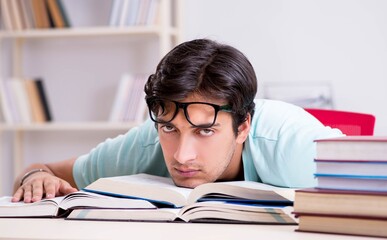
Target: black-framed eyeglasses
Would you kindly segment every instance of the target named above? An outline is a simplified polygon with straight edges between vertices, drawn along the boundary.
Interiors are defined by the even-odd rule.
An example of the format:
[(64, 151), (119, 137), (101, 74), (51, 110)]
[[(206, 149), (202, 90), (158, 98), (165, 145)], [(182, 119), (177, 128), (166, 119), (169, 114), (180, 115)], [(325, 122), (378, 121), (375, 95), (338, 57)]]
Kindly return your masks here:
[(231, 106), (227, 105), (222, 106), (210, 103), (204, 102), (184, 102), (184, 103), (166, 99), (147, 99), (147, 103), (150, 117), (154, 122), (159, 123), (169, 123), (175, 118), (179, 111), (179, 109), (183, 109), (185, 117), (190, 124), (196, 127), (208, 128), (214, 125), (219, 111), (232, 112)]

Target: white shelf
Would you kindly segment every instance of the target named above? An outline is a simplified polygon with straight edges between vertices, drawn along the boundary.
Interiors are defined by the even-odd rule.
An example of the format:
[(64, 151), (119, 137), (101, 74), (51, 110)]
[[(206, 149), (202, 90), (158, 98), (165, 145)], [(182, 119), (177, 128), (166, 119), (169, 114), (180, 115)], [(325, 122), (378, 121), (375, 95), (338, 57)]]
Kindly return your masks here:
[[(52, 29), (35, 29), (19, 31), (0, 31), (0, 38), (8, 38), (12, 39), (14, 38), (29, 39), (36, 38), (75, 37), (81, 37), (98, 36), (131, 35), (135, 36), (154, 35), (156, 36), (161, 34), (165, 34), (165, 29), (158, 26), (142, 26), (120, 27), (114, 27), (104, 26), (102, 27), (92, 27), (74, 28)], [(178, 30), (172, 27), (167, 30), (169, 34), (174, 35), (178, 34)]]
[(31, 131), (65, 131), (97, 131), (124, 130), (128, 130), (140, 124), (131, 122), (119, 122), (115, 123), (111, 122), (54, 122), (50, 123), (44, 123), (22, 124), (0, 124), (0, 131), (26, 131), (24, 132)]

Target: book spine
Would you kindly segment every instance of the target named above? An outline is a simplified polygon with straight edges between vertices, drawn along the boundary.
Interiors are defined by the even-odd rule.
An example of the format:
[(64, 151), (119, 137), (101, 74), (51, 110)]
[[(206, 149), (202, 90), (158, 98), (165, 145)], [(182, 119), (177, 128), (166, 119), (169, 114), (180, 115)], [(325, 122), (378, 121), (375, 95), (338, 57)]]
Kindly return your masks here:
[(120, 11), (121, 9), (122, 11), (122, 5), (123, 1), (121, 0), (113, 0), (111, 10), (109, 22), (110, 27), (111, 26), (117, 26), (119, 25)]
[(15, 118), (12, 113), (12, 108), (10, 100), (9, 92), (6, 86), (4, 81), (0, 81), (0, 101), (2, 113), (5, 123), (9, 123), (7, 124), (13, 123), (15, 122)]
[(1, 13), (1, 17), (3, 28), (6, 30), (13, 30), (14, 28), (13, 23), (12, 21), (10, 12), (11, 12), (10, 4), (9, 0), (1, 0), (0, 3)]
[(9, 81), (11, 87), (12, 93), (14, 96), (16, 101), (16, 105), (19, 111), (22, 124), (23, 123), (31, 123), (32, 121), (32, 115), (30, 101), (29, 103), (28, 96), (25, 81), (21, 79), (11, 79), (13, 80)]
[(43, 107), (45, 118), (46, 121), (48, 122), (53, 120), (52, 114), (50, 108), (45, 86), (42, 79), (36, 79), (35, 82), (38, 92), (40, 101), (41, 101), (41, 104)]
[(40, 98), (39, 91), (37, 87), (36, 82), (35, 80), (25, 80), (26, 87), (28, 95), (29, 100), (31, 105), (31, 109), (33, 120), (33, 122), (36, 122), (41, 123), (46, 121), (45, 113), (44, 111), (42, 102)]
[(46, 0), (47, 5), (49, 14), (51, 17), (53, 22), (53, 26), (56, 28), (61, 28), (65, 27), (65, 24), (57, 0)]

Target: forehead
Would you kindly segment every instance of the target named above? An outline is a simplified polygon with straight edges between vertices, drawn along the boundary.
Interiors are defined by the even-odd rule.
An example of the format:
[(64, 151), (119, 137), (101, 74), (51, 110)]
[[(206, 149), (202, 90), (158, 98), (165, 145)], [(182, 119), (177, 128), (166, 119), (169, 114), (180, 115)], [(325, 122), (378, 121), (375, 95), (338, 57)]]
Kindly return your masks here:
[(191, 94), (186, 98), (178, 101), (181, 102), (203, 102), (210, 103), (218, 105), (226, 105), (227, 103), (225, 100), (212, 98), (207, 96), (204, 96), (200, 94), (194, 93), (196, 94)]

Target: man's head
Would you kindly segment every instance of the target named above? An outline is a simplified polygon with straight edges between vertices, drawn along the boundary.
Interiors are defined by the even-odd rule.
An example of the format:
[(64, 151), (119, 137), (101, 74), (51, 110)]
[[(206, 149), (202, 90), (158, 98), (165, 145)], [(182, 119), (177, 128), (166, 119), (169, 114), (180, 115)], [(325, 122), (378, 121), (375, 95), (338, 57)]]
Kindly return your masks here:
[(204, 39), (200, 39), (183, 43), (176, 47), (163, 58), (157, 67), (156, 72), (150, 76), (145, 86), (146, 99), (150, 111), (151, 117), (156, 123), (164, 156), (169, 172), (177, 185), (189, 187), (193, 187), (206, 182), (212, 182), (218, 180), (227, 180), (235, 178), (241, 168), (241, 155), (243, 143), (247, 136), (254, 111), (254, 99), (257, 89), (257, 82), (253, 67), (245, 56), (235, 48)]

